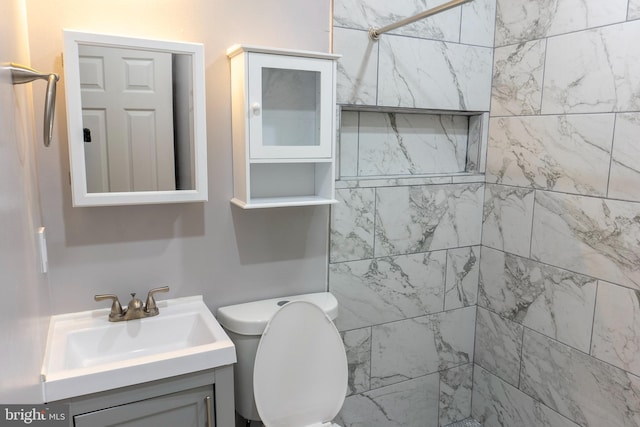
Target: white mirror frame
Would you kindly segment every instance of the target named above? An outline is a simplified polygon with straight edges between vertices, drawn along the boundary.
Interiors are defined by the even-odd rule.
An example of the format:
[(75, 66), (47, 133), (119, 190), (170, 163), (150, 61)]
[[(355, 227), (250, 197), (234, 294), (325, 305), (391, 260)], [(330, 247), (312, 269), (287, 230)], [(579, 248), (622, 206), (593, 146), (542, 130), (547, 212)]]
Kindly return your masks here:
[[(82, 32), (64, 29), (64, 66), (68, 137), (72, 188), (72, 201), (74, 207), (172, 203), (208, 201), (207, 181), (207, 153), (204, 70), (204, 49), (202, 44), (138, 38)], [(193, 67), (192, 71), (194, 112), (194, 162), (195, 190), (117, 192), (88, 193), (84, 147), (83, 129), (78, 48), (78, 44), (86, 44), (125, 48), (135, 48), (191, 55)]]

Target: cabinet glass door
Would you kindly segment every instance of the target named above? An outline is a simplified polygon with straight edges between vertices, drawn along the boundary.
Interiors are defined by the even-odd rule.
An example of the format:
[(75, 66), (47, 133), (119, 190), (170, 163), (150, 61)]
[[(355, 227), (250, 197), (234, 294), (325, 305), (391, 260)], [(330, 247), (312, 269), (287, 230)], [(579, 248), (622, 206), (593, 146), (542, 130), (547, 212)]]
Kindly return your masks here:
[(333, 97), (333, 62), (311, 58), (282, 56), (265, 54), (250, 54), (249, 59), (249, 113), (250, 151), (251, 158), (331, 158), (332, 141)]

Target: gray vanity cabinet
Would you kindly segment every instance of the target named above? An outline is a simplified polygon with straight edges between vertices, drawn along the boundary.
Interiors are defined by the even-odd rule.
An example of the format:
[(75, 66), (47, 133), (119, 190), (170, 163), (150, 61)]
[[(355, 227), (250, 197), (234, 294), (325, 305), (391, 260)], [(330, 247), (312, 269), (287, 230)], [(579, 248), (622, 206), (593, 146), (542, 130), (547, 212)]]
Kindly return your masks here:
[(65, 403), (69, 405), (70, 427), (100, 427), (115, 426), (138, 427), (232, 427), (235, 423), (233, 391), (233, 366), (229, 365), (209, 370), (165, 379), (69, 399), (58, 403)]
[(103, 427), (114, 426), (141, 427), (177, 426), (184, 427), (209, 427), (207, 420), (207, 404), (212, 405), (214, 388), (209, 386), (167, 395), (78, 415), (74, 417), (75, 427)]

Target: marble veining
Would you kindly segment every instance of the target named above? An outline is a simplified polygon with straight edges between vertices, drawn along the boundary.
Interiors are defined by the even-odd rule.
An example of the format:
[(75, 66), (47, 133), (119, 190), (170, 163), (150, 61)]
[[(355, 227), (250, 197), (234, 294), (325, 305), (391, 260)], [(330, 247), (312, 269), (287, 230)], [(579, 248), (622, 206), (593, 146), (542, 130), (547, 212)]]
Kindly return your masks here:
[(474, 375), (472, 409), (472, 416), (482, 422), (483, 427), (513, 427), (517, 426), (528, 427), (578, 427), (577, 424), (566, 418), (514, 387), (476, 365), (474, 369)]
[(376, 238), (374, 252), (376, 256), (420, 252), (439, 249), (478, 245), (481, 238), (481, 228), (483, 193), (483, 184), (396, 187), (380, 188), (376, 190)]
[(600, 361), (572, 348), (532, 331), (525, 330), (520, 389), (529, 395), (585, 427), (637, 427), (640, 423), (640, 378), (611, 365)]
[(415, 378), (445, 369), (469, 363), (473, 360), (473, 335), (476, 312), (475, 306), (378, 325), (372, 328), (371, 373), (371, 387), (375, 388)]
[(531, 233), (531, 226), (533, 217), (534, 189), (486, 184), (483, 212), (483, 220), (482, 241), (483, 245), (524, 256), (529, 256)]
[(468, 118), (464, 116), (361, 112), (359, 130), (359, 151), (358, 176), (399, 175), (410, 175), (431, 173), (462, 172), (465, 168), (467, 146)]
[(362, 328), (341, 333), (347, 357), (348, 365), (348, 384), (347, 395), (359, 393), (370, 390), (370, 383), (369, 379), (370, 367), (371, 337), (371, 328)]
[(438, 413), (439, 391), (439, 374), (436, 373), (374, 390), (368, 392), (347, 397), (340, 412), (334, 421), (344, 427), (405, 427), (409, 426), (438, 427), (438, 417), (434, 414)]
[(460, 37), (460, 42), (467, 44), (484, 46), (493, 48), (496, 8), (496, 0), (475, 0), (462, 6), (461, 28)]
[(500, 46), (570, 32), (591, 28), (624, 21), (626, 17), (627, 0), (542, 0), (522, 2), (515, 2), (511, 0), (497, 0), (496, 32), (496, 46)]
[(640, 291), (626, 288), (605, 282), (600, 282), (598, 292), (591, 353), (594, 356), (636, 375), (640, 375)]
[(489, 111), (492, 70), (492, 49), (482, 47), (393, 36), (387, 36), (380, 40), (380, 49), (378, 97), (378, 105), (382, 106), (460, 110), (469, 111)]
[(474, 362), (514, 386), (518, 387), (523, 333), (523, 327), (519, 324), (504, 318), (483, 308), (478, 307), (476, 325)]
[(539, 114), (541, 108), (544, 65), (546, 46), (546, 39), (528, 42), (524, 42), (495, 49), (493, 75), (491, 109), (491, 116), (501, 116)]
[(449, 249), (447, 252), (447, 267), (445, 291), (445, 310), (448, 310), (475, 305), (477, 301), (478, 284), (480, 260), (480, 246), (472, 246), (472, 247)]
[(536, 195), (532, 237), (532, 257), (537, 260), (563, 268), (640, 290), (640, 254), (637, 249), (640, 238), (640, 203), (635, 203), (538, 191)]
[[(334, 0), (334, 26), (367, 30), (371, 27), (378, 28), (415, 15), (445, 2), (441, 0), (413, 0), (398, 2), (391, 2), (383, 0), (369, 0), (365, 2), (358, 0)], [(426, 19), (398, 28), (387, 34), (398, 34), (431, 39), (459, 42), (461, 8), (455, 8)]]
[(440, 373), (440, 403), (439, 418), (440, 426), (446, 426), (454, 422), (468, 418), (471, 414), (471, 405), (473, 378), (473, 363), (468, 364), (446, 370)]
[(329, 279), (331, 292), (337, 297), (340, 307), (340, 315), (335, 322), (340, 330), (354, 329), (431, 313), (442, 311), (444, 302), (446, 251), (433, 252), (380, 258), (369, 260), (330, 264)]
[[(555, 37), (548, 39), (542, 107), (542, 114), (625, 111), (640, 111), (640, 79), (629, 77), (640, 75), (640, 44), (636, 42), (640, 37), (640, 21), (630, 21), (625, 23)], [(605, 4), (610, 2), (599, 2)]]
[(362, 189), (337, 189), (335, 193), (339, 203), (332, 206), (331, 213), (330, 256), (330, 262), (338, 262), (365, 259), (373, 257), (374, 233), (374, 214), (375, 190), (370, 188)]
[(376, 105), (377, 99), (377, 80), (378, 52), (379, 48), (378, 44), (369, 40), (367, 31), (333, 28), (333, 52), (342, 55), (337, 64), (336, 97), (338, 104)]
[(482, 252), (479, 304), (507, 318), (585, 352), (589, 351), (596, 294), (597, 280), (590, 277), (574, 273), (534, 261), (530, 259), (508, 254), (485, 247)]
[(508, 117), (492, 120), (490, 127), (490, 138), (487, 169), (488, 181), (498, 183), (581, 194), (602, 196), (606, 194), (614, 124), (614, 114), (600, 115), (568, 115), (546, 116)]
[(616, 119), (608, 193), (607, 197), (633, 201), (640, 201), (640, 186), (636, 184), (640, 181), (640, 144), (638, 144), (638, 135), (640, 135), (640, 113), (621, 113), (616, 115)]

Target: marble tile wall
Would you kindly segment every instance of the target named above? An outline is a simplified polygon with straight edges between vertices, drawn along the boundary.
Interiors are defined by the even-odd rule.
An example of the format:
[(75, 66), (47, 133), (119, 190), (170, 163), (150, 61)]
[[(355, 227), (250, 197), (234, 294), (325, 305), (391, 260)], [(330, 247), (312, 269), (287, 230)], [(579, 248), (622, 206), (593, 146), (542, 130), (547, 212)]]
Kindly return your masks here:
[[(343, 54), (338, 63), (337, 99), (344, 107), (341, 116), (338, 159), (337, 204), (332, 206), (329, 275), (329, 288), (339, 301), (341, 311), (336, 323), (343, 337), (349, 360), (349, 394), (336, 422), (346, 427), (443, 426), (468, 418), (471, 413), (475, 325), (480, 263), (486, 153), (493, 59), (493, 46), (496, 0), (479, 0), (382, 35), (377, 43), (368, 39), (368, 27), (380, 27), (446, 2), (446, 0), (334, 0), (333, 52)], [(415, 109), (485, 112), (468, 116), (445, 114), (415, 114)], [(397, 109), (395, 114), (382, 113), (387, 106)]]
[(495, 11), (495, 0), (478, 0), (403, 27), (381, 36), (378, 41), (369, 41), (368, 32), (369, 27), (379, 28), (446, 2), (441, 0), (413, 0), (394, 2), (383, 0), (334, 0), (333, 51), (344, 56), (338, 62), (337, 98), (339, 104), (454, 110), (489, 111)]
[(487, 426), (640, 426), (640, 225), (640, 185), (638, 144), (640, 132), (640, 17), (638, 0), (498, 0), (489, 138), (478, 295), (472, 414)]
[(466, 168), (469, 127), (469, 116), (453, 115), (438, 115), (343, 111), (341, 117), (343, 124), (340, 135), (340, 176), (345, 177), (356, 176), (360, 177), (398, 175), (440, 174), (465, 172)]
[[(339, 188), (336, 193), (339, 203), (332, 207), (329, 288), (339, 301), (341, 311), (335, 323), (342, 332), (349, 359), (349, 395), (340, 416), (344, 426), (364, 425), (397, 426), (445, 425), (469, 417), (471, 409), (471, 391), (477, 292), (480, 264), (481, 219), (484, 194), (482, 183), (403, 185), (396, 181), (379, 178), (375, 187), (357, 187)], [(413, 391), (428, 399), (399, 411), (406, 404), (395, 401)]]

